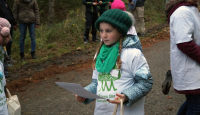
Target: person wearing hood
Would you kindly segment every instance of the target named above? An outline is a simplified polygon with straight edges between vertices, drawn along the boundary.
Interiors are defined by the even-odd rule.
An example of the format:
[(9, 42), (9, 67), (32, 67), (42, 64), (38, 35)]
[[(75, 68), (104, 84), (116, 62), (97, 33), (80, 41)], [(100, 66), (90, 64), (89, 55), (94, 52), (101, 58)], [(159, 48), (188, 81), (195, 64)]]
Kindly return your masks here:
[[(115, 105), (120, 103), (119, 99), (123, 101), (124, 107), (124, 115), (132, 115), (130, 114), (139, 115), (144, 115), (144, 107), (145, 97), (150, 91), (152, 87), (153, 83), (152, 75), (149, 70), (149, 67), (145, 58), (143, 54), (140, 49), (134, 46), (134, 42), (131, 42), (132, 39), (127, 39), (127, 33), (132, 24), (132, 21), (128, 14), (118, 9), (111, 9), (104, 12), (96, 22), (95, 27), (99, 30), (102, 41), (98, 49), (94, 58), (93, 69), (92, 83), (85, 87), (85, 89), (91, 92), (100, 96), (108, 99), (109, 100), (96, 99), (96, 104), (94, 112), (94, 115), (112, 115)], [(88, 104), (95, 99), (84, 98), (77, 95), (76, 96), (77, 101), (86, 104)], [(118, 115), (122, 110), (117, 110)]]
[(200, 0), (174, 0), (169, 2), (165, 5), (165, 9), (168, 19), (168, 21), (170, 29), (170, 40), (171, 38), (170, 47), (170, 59), (171, 71), (173, 82), (173, 86), (175, 91), (179, 94), (184, 94), (187, 100), (183, 103), (178, 112), (177, 115), (200, 115), (200, 30), (200, 15), (197, 7), (196, 2), (199, 2)]
[(20, 54), (21, 60), (24, 60), (24, 43), (26, 35), (26, 31), (28, 27), (29, 31), (29, 32), (31, 40), (31, 53), (32, 59), (36, 59), (35, 51), (36, 47), (35, 29), (36, 28), (38, 28), (40, 24), (40, 20), (39, 11), (38, 5), (36, 0), (15, 0), (13, 11), (13, 14), (16, 21), (19, 22), (20, 38)]

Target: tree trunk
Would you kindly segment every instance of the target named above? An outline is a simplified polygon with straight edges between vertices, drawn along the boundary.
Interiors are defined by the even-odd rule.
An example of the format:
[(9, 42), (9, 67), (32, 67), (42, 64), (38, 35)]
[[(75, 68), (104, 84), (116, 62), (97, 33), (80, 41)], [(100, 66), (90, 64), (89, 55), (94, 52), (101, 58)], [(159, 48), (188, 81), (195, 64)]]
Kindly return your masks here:
[(49, 23), (53, 23), (54, 17), (54, 0), (49, 0)]

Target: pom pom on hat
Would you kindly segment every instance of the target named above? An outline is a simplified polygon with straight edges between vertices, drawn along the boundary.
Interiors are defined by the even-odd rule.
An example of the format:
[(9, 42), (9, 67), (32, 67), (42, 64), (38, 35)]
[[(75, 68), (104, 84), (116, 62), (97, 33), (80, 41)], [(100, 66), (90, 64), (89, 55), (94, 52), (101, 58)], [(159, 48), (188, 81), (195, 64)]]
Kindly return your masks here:
[(9, 22), (5, 19), (4, 18), (0, 18), (0, 32), (2, 36), (8, 36), (10, 33), (10, 28), (11, 26)]
[(126, 8), (124, 2), (120, 0), (114, 0), (114, 1), (111, 5), (111, 9), (119, 9), (125, 11), (126, 11)]
[(122, 36), (126, 36), (129, 29), (132, 25), (132, 21), (130, 17), (127, 15), (129, 14), (127, 14), (121, 10), (117, 9), (111, 9), (106, 11), (97, 19), (97, 20), (95, 24), (95, 26), (97, 29), (98, 31), (99, 29), (99, 27), (101, 22), (105, 22), (110, 24), (118, 30), (122, 35)]
[(6, 36), (10, 35), (10, 29), (7, 27), (3, 27), (1, 30), (1, 34), (2, 36)]

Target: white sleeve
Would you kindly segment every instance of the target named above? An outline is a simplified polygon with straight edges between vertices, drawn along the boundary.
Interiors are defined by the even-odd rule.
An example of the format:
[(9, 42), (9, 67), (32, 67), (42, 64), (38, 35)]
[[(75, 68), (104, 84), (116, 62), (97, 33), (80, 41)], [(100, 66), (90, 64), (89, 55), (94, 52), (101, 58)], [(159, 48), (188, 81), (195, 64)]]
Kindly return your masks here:
[(177, 17), (175, 16), (172, 20), (172, 22), (170, 22), (170, 28), (173, 30), (169, 33), (174, 37), (172, 37), (174, 42), (177, 44), (187, 42), (192, 41), (192, 36), (194, 32), (194, 22), (192, 16), (191, 16), (189, 11), (182, 11), (178, 13), (183, 16), (177, 16)]
[(132, 61), (131, 66), (131, 70), (135, 70), (136, 71), (132, 71), (132, 73), (135, 77), (136, 72), (141, 69), (145, 69), (145, 70), (149, 71), (149, 67), (147, 63), (146, 59), (143, 54), (140, 50), (137, 50), (137, 52), (135, 52), (135, 56), (133, 60)]
[(135, 76), (137, 70), (144, 68), (149, 71), (149, 67), (147, 63), (146, 59), (143, 54), (140, 50), (133, 48), (135, 49), (129, 48), (131, 49), (126, 49), (126, 51), (122, 53), (124, 53), (124, 54), (122, 58), (123, 58), (125, 59), (126, 57), (126, 63), (127, 65), (129, 70), (128, 71), (132, 73), (133, 76)]

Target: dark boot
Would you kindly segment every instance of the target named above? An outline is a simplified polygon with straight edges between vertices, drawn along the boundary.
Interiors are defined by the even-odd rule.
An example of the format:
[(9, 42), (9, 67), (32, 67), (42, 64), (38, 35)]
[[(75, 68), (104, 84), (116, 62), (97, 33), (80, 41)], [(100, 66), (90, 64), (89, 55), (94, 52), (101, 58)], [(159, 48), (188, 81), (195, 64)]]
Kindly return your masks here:
[(21, 60), (24, 60), (24, 52), (21, 52), (20, 54)]
[(31, 51), (32, 60), (33, 59), (37, 59), (37, 57), (35, 55), (35, 51)]

